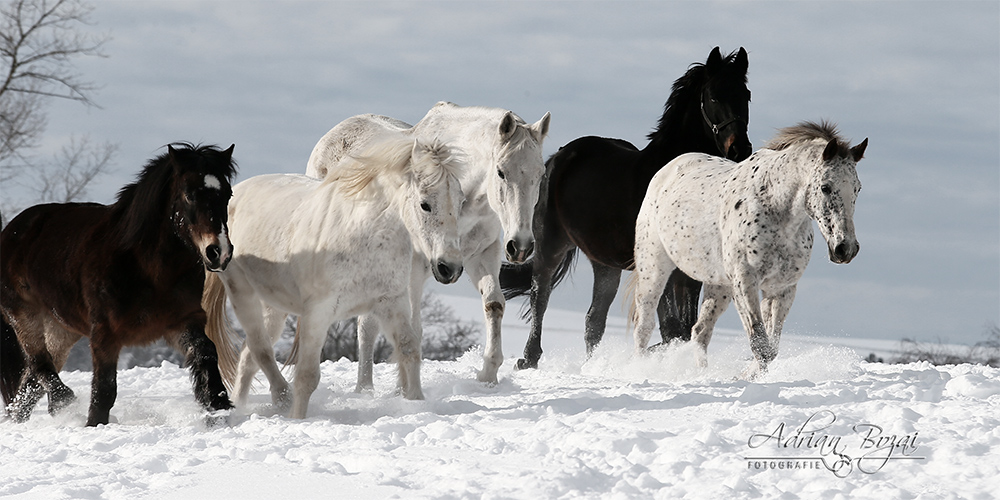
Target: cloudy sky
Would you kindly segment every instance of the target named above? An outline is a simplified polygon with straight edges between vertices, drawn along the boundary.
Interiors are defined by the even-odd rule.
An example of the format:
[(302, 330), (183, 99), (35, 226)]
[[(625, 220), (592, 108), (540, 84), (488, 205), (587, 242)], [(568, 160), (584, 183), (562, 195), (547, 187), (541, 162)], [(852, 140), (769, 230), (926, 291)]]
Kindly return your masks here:
[[(234, 142), (242, 178), (269, 172), (302, 172), (313, 145), (331, 126), (354, 114), (373, 112), (415, 123), (437, 100), (509, 108), (531, 123), (551, 111), (553, 115), (545, 156), (580, 135), (620, 137), (641, 146), (659, 116), (673, 81), (717, 46), (728, 52), (744, 47), (749, 51), (750, 139), (758, 148), (779, 128), (804, 120), (831, 119), (856, 143), (868, 136), (870, 145), (858, 171), (864, 186), (855, 215), (862, 252), (849, 266), (834, 266), (819, 243), (798, 291), (785, 331), (806, 334), (975, 343), (1000, 318), (1000, 6), (997, 2), (435, 2), (96, 2), (94, 6), (92, 31), (110, 33), (104, 57), (77, 60), (82, 76), (103, 87), (94, 95), (100, 109), (59, 102), (50, 107), (48, 134), (37, 155), (49, 157), (73, 136), (120, 144), (114, 172), (88, 193), (91, 200), (111, 203), (115, 192), (168, 142), (181, 140), (228, 145)], [(553, 306), (583, 310), (589, 306), (591, 269), (584, 259), (578, 266), (572, 282), (554, 292)], [(475, 295), (467, 279), (440, 292)], [(740, 328), (732, 307), (719, 326)], [(3, 196), (24, 195), (8, 184)]]

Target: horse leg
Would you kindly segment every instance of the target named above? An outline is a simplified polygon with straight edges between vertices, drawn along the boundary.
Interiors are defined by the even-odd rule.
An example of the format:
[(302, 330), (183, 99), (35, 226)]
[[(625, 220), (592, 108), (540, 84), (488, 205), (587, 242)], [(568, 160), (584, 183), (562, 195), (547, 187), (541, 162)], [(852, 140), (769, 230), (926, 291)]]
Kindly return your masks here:
[(755, 358), (755, 365), (743, 374), (748, 378), (753, 378), (766, 370), (767, 365), (775, 356), (774, 351), (771, 346), (764, 323), (761, 310), (761, 305), (756, 281), (745, 273), (733, 273), (737, 275), (733, 278), (733, 296), (741, 321), (748, 336), (750, 346)]
[(632, 308), (635, 325), (633, 334), (636, 352), (641, 353), (645, 351), (655, 325), (655, 312), (671, 273), (676, 269), (676, 265), (669, 257), (659, 236), (656, 224), (641, 210), (636, 223), (636, 237), (634, 249), (634, 274), (633, 278), (634, 296)]
[[(423, 336), (421, 310), (423, 299), (423, 288), (427, 279), (431, 274), (428, 260), (415, 252), (411, 269), (409, 294), (410, 314), (409, 326), (412, 330), (417, 350), (417, 368), (412, 370), (404, 376), (401, 370), (398, 387), (408, 399), (424, 399), (420, 385), (419, 370), (419, 364), (422, 357), (422, 342)], [(416, 384), (415, 391), (411, 390), (410, 385), (414, 380)], [(499, 326), (497, 326), (496, 335), (499, 344)], [(502, 353), (499, 353), (499, 361), (496, 368), (502, 361)], [(494, 368), (494, 381), (496, 372)], [(484, 359), (490, 359), (484, 355)], [(498, 284), (496, 289), (500, 290)], [(484, 362), (484, 371), (486, 367)]]
[(111, 409), (115, 402), (117, 394), (117, 363), (122, 345), (113, 338), (114, 333), (106, 327), (97, 326), (90, 337), (91, 352), (93, 364), (93, 372), (90, 404), (86, 426), (95, 426), (108, 423)]
[(731, 299), (729, 286), (705, 285), (705, 296), (701, 306), (701, 314), (692, 329), (692, 339), (700, 349), (696, 353), (698, 367), (707, 367), (707, 347), (710, 342), (717, 320), (727, 308)]
[(671, 274), (658, 305), (657, 311), (660, 322), (660, 332), (663, 343), (676, 339), (687, 341), (691, 339), (692, 329), (697, 320), (697, 316), (701, 283), (692, 279), (678, 269)]
[(320, 375), (319, 371), (321, 353), (327, 330), (333, 320), (327, 320), (325, 315), (307, 313), (299, 316), (297, 340), (297, 352), (292, 405), (290, 414), (291, 418), (302, 419), (306, 417), (310, 397), (318, 386)]
[(189, 325), (181, 335), (180, 343), (186, 354), (186, 363), (190, 370), (195, 398), (207, 411), (229, 410), (233, 407), (219, 370), (216, 346), (206, 335), (204, 321)]
[[(48, 332), (47, 323), (44, 319), (33, 316), (17, 318), (18, 329), (15, 333), (20, 347), (23, 351), (25, 368), (23, 372), (13, 399), (6, 409), (11, 418), (17, 422), (27, 421), (38, 402), (44, 395), (49, 394), (49, 414), (54, 414), (76, 399), (72, 390), (64, 384), (58, 376), (58, 368), (48, 347), (45, 337)], [(65, 354), (61, 359), (65, 362)], [(43, 332), (39, 336), (36, 332)]]
[(57, 374), (63, 367), (73, 346), (83, 336), (62, 328), (56, 321), (49, 319), (46, 323), (46, 333), (45, 337), (46, 349), (51, 357), (54, 370), (48, 373), (42, 382), (48, 393), (48, 413), (54, 416), (71, 403), (76, 400), (76, 396), (70, 388), (63, 383)]
[(477, 380), (490, 384), (498, 383), (497, 373), (503, 361), (503, 357), (501, 341), (501, 324), (505, 308), (505, 300), (501, 291), (499, 279), (500, 262), (502, 258), (501, 247), (501, 240), (497, 239), (480, 253), (466, 257), (465, 264), (466, 271), (470, 279), (481, 294), (487, 331), (486, 345), (483, 356), (483, 366), (477, 376)]
[(273, 404), (280, 410), (287, 409), (290, 403), (289, 385), (282, 375), (275, 359), (271, 335), (267, 330), (268, 321), (264, 318), (264, 305), (253, 296), (249, 297), (233, 294), (229, 295), (236, 316), (246, 333), (246, 338), (238, 366), (237, 383), (234, 391), (237, 395), (237, 402), (242, 406), (247, 403), (250, 387), (257, 369), (261, 369), (268, 380)]
[(588, 359), (592, 355), (594, 350), (602, 339), (605, 332), (608, 313), (610, 307), (616, 295), (620, 282), (621, 270), (616, 268), (604, 265), (592, 260), (592, 264), (594, 276), (594, 282), (592, 298), (592, 303), (586, 316), (585, 340)]
[(388, 307), (378, 315), (381, 321), (382, 328), (393, 347), (393, 356), (397, 362), (398, 370), (397, 387), (406, 399), (415, 400), (424, 399), (419, 373), (422, 354), (420, 339), (412, 325), (412, 315), (406, 315), (407, 308), (404, 303), (399, 303), (394, 307)]
[(370, 392), (374, 391), (373, 376), (374, 352), (375, 343), (379, 332), (379, 325), (377, 320), (370, 315), (364, 315), (357, 317), (358, 356), (358, 377), (355, 392)]
[(774, 356), (776, 357), (783, 325), (794, 299), (796, 292), (796, 284), (782, 290), (775, 294), (764, 293), (762, 299), (762, 309), (764, 316), (764, 321), (768, 332), (769, 340)]

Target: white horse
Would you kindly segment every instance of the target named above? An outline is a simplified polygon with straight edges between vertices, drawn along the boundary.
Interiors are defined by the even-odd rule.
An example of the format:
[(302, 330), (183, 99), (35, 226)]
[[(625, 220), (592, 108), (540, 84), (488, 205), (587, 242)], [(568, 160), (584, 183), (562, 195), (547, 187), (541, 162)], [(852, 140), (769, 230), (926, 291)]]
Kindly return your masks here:
[[(447, 144), (463, 151), (467, 165), (458, 176), (466, 199), (459, 215), (462, 255), (467, 275), (482, 297), (487, 331), (483, 366), (477, 377), (482, 382), (497, 384), (497, 372), (503, 360), (501, 341), (501, 323), (505, 305), (498, 278), (503, 251), (510, 262), (524, 262), (533, 252), (532, 216), (545, 168), (542, 159), (542, 142), (548, 131), (550, 116), (547, 112), (538, 122), (529, 125), (511, 111), (497, 108), (459, 106), (446, 102), (439, 102), (414, 126), (389, 117), (369, 114), (348, 118), (333, 128), (318, 142), (310, 156), (306, 174), (323, 179), (343, 157), (354, 154), (371, 141), (384, 136), (414, 137), (426, 140), (439, 138)], [(358, 320), (359, 350), (358, 392), (373, 388), (372, 365), (374, 342), (378, 333), (378, 326), (362, 315)], [(410, 291), (414, 317), (412, 322), (420, 334), (419, 306), (425, 282), (433, 264), (425, 256), (415, 254)]]
[(385, 330), (399, 365), (399, 388), (406, 399), (423, 399), (419, 375), (421, 342), (411, 323), (412, 312), (408, 290), (414, 252), (419, 252), (431, 260), (435, 277), (444, 284), (456, 281), (462, 272), (457, 216), (463, 197), (457, 176), (462, 167), (445, 145), (426, 145), (412, 139), (397, 138), (373, 143), (357, 157), (347, 157), (325, 181), (299, 174), (276, 174), (253, 177), (237, 185), (229, 205), (229, 226), (235, 252), (226, 273), (208, 275), (204, 303), (210, 319), (206, 333), (219, 345), (233, 346), (224, 311), (226, 295), (246, 332), (246, 342), (239, 357), (238, 374), (233, 385), (234, 349), (219, 348), (223, 376), (233, 386), (237, 404), (245, 406), (253, 377), (260, 366), (268, 379), (274, 404), (280, 408), (288, 407), (288, 385), (276, 364), (272, 345), (279, 337), (287, 314), (298, 314), (297, 357), (290, 417), (305, 418), (309, 397), (318, 385), (320, 356), (327, 330), (334, 321), (365, 314)]
[(757, 363), (744, 374), (751, 377), (763, 371), (777, 355), (781, 329), (795, 295), (796, 285), (809, 261), (813, 240), (812, 220), (817, 221), (833, 263), (849, 263), (859, 251), (853, 220), (855, 202), (861, 187), (855, 165), (863, 156), (868, 139), (850, 149), (831, 123), (805, 123), (780, 130), (775, 140), (740, 163), (703, 154), (684, 154), (671, 161), (653, 177), (640, 210), (636, 228), (633, 318), (635, 346), (640, 352), (646, 348), (655, 323), (655, 309), (667, 279), (676, 267), (705, 285), (704, 299), (691, 337), (699, 346), (699, 366), (707, 366), (707, 347), (717, 320), (733, 298)]

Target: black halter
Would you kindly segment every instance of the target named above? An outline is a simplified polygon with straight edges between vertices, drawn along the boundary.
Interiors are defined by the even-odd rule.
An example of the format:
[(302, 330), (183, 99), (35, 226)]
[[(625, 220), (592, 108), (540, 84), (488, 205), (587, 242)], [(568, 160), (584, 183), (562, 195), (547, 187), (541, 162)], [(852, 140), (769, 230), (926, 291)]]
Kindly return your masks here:
[(702, 94), (700, 103), (701, 111), (704, 121), (711, 129), (717, 139), (721, 130), (727, 126), (735, 122), (747, 123), (744, 120), (738, 117), (734, 117), (717, 124), (713, 123), (705, 110), (704, 94)]

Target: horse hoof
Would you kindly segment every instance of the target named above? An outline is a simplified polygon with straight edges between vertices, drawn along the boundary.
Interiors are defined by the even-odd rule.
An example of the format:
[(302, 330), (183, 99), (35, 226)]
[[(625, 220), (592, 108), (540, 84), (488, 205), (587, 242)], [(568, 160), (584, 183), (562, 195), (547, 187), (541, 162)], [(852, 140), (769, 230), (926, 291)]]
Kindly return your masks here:
[(517, 359), (516, 367), (518, 370), (531, 369), (537, 369), (538, 361), (537, 359), (533, 360), (528, 359), (524, 358)]
[(491, 374), (485, 373), (481, 371), (477, 376), (477, 380), (482, 383), (484, 383), (490, 386), (495, 386), (498, 384), (498, 380), (497, 376), (495, 372)]
[(205, 424), (207, 429), (216, 429), (230, 426), (230, 416), (231, 412), (228, 410), (215, 410), (207, 413), (205, 417)]

